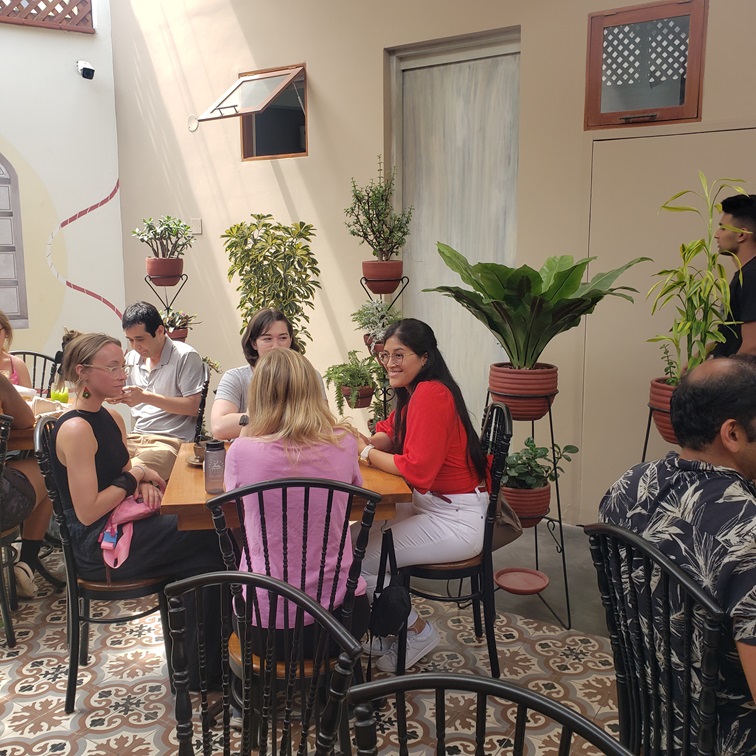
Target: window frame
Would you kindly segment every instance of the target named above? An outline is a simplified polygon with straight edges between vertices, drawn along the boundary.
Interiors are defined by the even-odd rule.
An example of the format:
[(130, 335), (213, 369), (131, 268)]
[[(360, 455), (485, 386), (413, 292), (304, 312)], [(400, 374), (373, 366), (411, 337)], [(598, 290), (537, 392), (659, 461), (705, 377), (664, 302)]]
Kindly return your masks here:
[(15, 276), (7, 278), (0, 279), (0, 289), (9, 288), (16, 289), (18, 307), (16, 311), (6, 308), (5, 314), (16, 329), (29, 328), (28, 303), (26, 284), (26, 279), (20, 197), (18, 176), (13, 165), (4, 155), (0, 152), (0, 162), (7, 176), (2, 179), (2, 185), (8, 187), (9, 209), (0, 211), (2, 217), (9, 219), (12, 233), (12, 244), (0, 246), (0, 254), (10, 254), (13, 260)]
[[(200, 122), (252, 115), (264, 111), (271, 103), (300, 73), (304, 73), (304, 65), (282, 67), (249, 73), (241, 73), (239, 77), (220, 97), (196, 119)], [(215, 112), (224, 100), (244, 83), (284, 75), (286, 76), (270, 94), (256, 106), (229, 113)], [(231, 105), (225, 108), (230, 109)]]
[[(706, 32), (708, 13), (708, 0), (665, 0), (659, 2), (598, 12), (589, 15), (584, 129), (589, 130), (666, 123), (695, 122), (701, 120)], [(690, 22), (685, 93), (685, 101), (682, 105), (601, 113), (604, 30), (608, 27), (633, 24), (688, 15)]]
[[(286, 81), (266, 102), (264, 107), (254, 111), (241, 114), (239, 119), (240, 129), (240, 153), (242, 162), (305, 157), (309, 155), (309, 137), (307, 103), (307, 73), (305, 63), (294, 65), (243, 73), (239, 77), (247, 77), (259, 75), (270, 75), (290, 70), (294, 73)], [(287, 87), (301, 74), (304, 82), (302, 103), (304, 112), (305, 146), (304, 151), (291, 153), (280, 153), (272, 155), (246, 155), (245, 146), (248, 138), (245, 132), (245, 124), (248, 123), (248, 119), (252, 119), (253, 123), (247, 127), (250, 132), (254, 131), (254, 117), (264, 111), (275, 99)]]

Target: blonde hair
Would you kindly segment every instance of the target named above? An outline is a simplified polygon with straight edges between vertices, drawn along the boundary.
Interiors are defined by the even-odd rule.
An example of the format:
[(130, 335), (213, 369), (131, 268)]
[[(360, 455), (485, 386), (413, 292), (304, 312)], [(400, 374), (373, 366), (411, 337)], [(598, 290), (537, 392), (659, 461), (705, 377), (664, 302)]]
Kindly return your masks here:
[(64, 344), (64, 352), (62, 364), (62, 373), (64, 380), (77, 384), (81, 380), (76, 369), (78, 365), (89, 364), (100, 349), (109, 344), (114, 344), (121, 347), (121, 343), (118, 339), (103, 333), (76, 334), (71, 340)]
[(12, 343), (13, 337), (13, 328), (6, 314), (0, 309), (0, 327), (5, 331), (6, 337), (2, 350), (8, 352)]
[(272, 441), (279, 440), (290, 446), (307, 446), (322, 443), (336, 444), (345, 433), (356, 434), (353, 428), (345, 423), (338, 423), (330, 411), (323, 396), (316, 371), (306, 358), (294, 350), (276, 348), (260, 357), (255, 368), (248, 395), (249, 424), (243, 429), (242, 435), (256, 437), (263, 436)]

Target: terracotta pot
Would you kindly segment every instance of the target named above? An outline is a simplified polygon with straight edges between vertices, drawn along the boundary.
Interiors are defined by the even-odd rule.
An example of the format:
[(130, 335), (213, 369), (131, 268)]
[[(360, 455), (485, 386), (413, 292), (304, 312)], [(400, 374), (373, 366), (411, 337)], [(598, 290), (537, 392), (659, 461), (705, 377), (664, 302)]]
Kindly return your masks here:
[(183, 259), (179, 257), (171, 258), (166, 258), (146, 257), (146, 274), (155, 285), (164, 286), (174, 286), (179, 283), (183, 270)]
[(653, 410), (652, 414), (655, 426), (664, 440), (668, 443), (678, 445), (679, 443), (671, 423), (670, 407), (671, 397), (675, 387), (666, 383), (666, 378), (658, 378), (651, 380), (650, 385), (649, 407)]
[(403, 261), (399, 260), (379, 261), (381, 260), (362, 261), (362, 272), (365, 279), (365, 284), (370, 291), (376, 294), (389, 294), (394, 292), (398, 287), (403, 274)]
[(558, 390), (557, 386), (558, 370), (555, 366), (538, 362), (533, 369), (516, 369), (511, 367), (510, 363), (497, 363), (490, 366), (489, 385), (492, 401), (502, 402), (509, 407), (513, 420), (536, 420), (542, 418), (548, 411)]
[(363, 334), (363, 338), (364, 342), (370, 353), (376, 355), (383, 350), (384, 346), (385, 345), (383, 341), (374, 342), (372, 336), (368, 334)]
[[(358, 391), (358, 398), (354, 409), (360, 409), (369, 407), (372, 401), (374, 391), (372, 387), (361, 387)], [(342, 387), (342, 393), (346, 400), (350, 408), (352, 408), (349, 402), (351, 395), (351, 387)]]
[(174, 341), (179, 341), (184, 342), (188, 335), (188, 328), (176, 328), (167, 331), (166, 335)]
[(535, 489), (516, 489), (502, 486), (501, 490), (505, 499), (512, 509), (519, 517), (523, 528), (532, 527), (538, 524), (549, 511), (551, 491), (551, 484)]

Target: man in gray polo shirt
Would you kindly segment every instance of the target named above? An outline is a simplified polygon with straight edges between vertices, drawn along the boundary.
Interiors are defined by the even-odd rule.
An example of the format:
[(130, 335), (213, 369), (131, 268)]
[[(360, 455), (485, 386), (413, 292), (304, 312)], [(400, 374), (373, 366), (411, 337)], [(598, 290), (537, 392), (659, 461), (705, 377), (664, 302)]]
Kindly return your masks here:
[(129, 405), (134, 423), (132, 431), (127, 438), (132, 464), (142, 464), (155, 470), (164, 479), (168, 478), (175, 462), (181, 443), (193, 440), (204, 376), (201, 357), (191, 346), (169, 339), (158, 309), (146, 302), (137, 302), (126, 309), (122, 319), (122, 326), (131, 349), (126, 356), (126, 364), (132, 368), (122, 395), (114, 400)]

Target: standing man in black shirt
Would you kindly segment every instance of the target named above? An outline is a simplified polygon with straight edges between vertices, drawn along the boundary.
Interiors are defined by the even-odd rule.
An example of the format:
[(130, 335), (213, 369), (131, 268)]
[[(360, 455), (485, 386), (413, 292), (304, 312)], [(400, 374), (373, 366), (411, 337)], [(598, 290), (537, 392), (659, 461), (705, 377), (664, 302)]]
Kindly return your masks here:
[(722, 215), (719, 228), (715, 235), (720, 252), (730, 254), (738, 258), (739, 270), (735, 272), (730, 284), (730, 301), (733, 321), (740, 321), (735, 325), (723, 327), (722, 332), (726, 340), (717, 344), (712, 353), (713, 357), (725, 357), (737, 354), (749, 354), (756, 355), (756, 195), (739, 194), (722, 200)]

